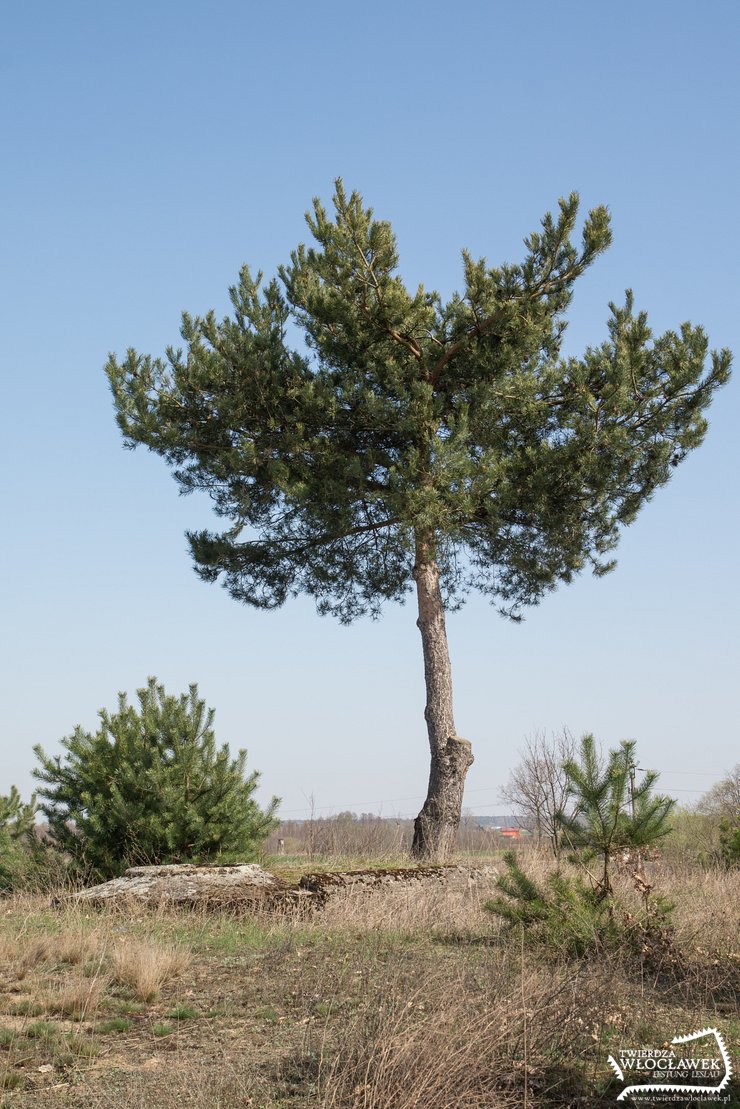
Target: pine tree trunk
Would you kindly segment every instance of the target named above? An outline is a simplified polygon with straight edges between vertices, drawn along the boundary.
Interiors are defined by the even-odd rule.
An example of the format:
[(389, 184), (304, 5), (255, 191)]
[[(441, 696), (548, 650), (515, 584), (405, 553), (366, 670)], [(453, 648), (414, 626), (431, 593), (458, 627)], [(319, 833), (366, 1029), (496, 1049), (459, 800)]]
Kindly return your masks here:
[(427, 796), (423, 807), (415, 821), (412, 854), (417, 859), (442, 861), (450, 855), (455, 847), (460, 819), (466, 773), (473, 761), (470, 743), (456, 735), (453, 716), (451, 671), (438, 569), (433, 545), (430, 541), (418, 538), (414, 571), (418, 602), (418, 626), (422, 636), (426, 690), (426, 706), (425, 711), (431, 755), (431, 766)]

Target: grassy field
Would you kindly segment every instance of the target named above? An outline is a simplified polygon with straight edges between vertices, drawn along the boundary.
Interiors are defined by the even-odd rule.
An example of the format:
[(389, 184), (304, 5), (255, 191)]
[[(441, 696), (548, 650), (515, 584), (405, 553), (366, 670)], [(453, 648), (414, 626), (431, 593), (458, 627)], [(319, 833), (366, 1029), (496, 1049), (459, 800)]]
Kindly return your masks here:
[[(618, 1046), (661, 1046), (673, 1036), (711, 1025), (722, 1030), (736, 1065), (740, 1064), (740, 873), (658, 870), (655, 884), (677, 904), (669, 954), (604, 951), (576, 961), (537, 948), (522, 930), (509, 932), (482, 907), (491, 883), (419, 890), (409, 887), (341, 891), (314, 917), (217, 915), (212, 913), (53, 907), (50, 897), (20, 896), (0, 902), (0, 1080), (6, 1107), (67, 1106), (88, 1109), (178, 1109), (192, 1107), (435, 1109), (508, 1109), (615, 1105), (618, 1090), (605, 1060)], [(295, 878), (299, 862), (271, 859), (267, 867)], [(620, 896), (636, 906), (636, 895), (624, 881)], [(548, 863), (531, 858), (540, 873)]]

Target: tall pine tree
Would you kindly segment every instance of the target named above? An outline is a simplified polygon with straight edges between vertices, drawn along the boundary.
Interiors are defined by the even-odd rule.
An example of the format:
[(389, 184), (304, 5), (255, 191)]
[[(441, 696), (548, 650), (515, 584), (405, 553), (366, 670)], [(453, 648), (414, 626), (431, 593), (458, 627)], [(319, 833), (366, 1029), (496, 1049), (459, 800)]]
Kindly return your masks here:
[[(492, 267), (464, 252), (464, 290), (445, 303), (436, 292), (407, 290), (398, 274), (394, 233), (338, 181), (332, 218), (317, 199), (307, 220), (315, 245), (299, 247), (266, 287), (245, 268), (231, 294), (233, 314), (227, 318), (182, 316), (183, 349), (168, 349), (163, 360), (129, 350), (122, 362), (112, 355), (106, 367), (125, 444), (144, 444), (167, 460), (182, 490), (206, 490), (227, 528), (188, 535), (197, 572), (207, 581), (221, 579), (233, 598), (268, 609), (303, 591), (315, 597), (319, 610), (349, 621), (416, 590), (426, 678), (426, 719), (432, 759), (427, 798), (416, 822), (413, 851), (417, 857), (444, 857), (455, 843), (471, 746), (456, 734), (444, 609), (472, 588), (483, 591), (510, 617), (589, 565), (598, 574), (608, 571), (619, 533), (706, 432), (704, 411), (729, 374), (730, 352), (711, 353), (703, 329), (688, 324), (655, 338), (629, 292), (622, 306), (611, 305), (607, 341), (578, 358), (560, 356), (565, 320), (575, 281), (611, 241), (606, 208), (591, 211), (574, 246), (578, 199), (574, 193), (528, 238), (523, 262)], [(290, 320), (302, 330), (306, 350), (290, 349), (287, 328)]]

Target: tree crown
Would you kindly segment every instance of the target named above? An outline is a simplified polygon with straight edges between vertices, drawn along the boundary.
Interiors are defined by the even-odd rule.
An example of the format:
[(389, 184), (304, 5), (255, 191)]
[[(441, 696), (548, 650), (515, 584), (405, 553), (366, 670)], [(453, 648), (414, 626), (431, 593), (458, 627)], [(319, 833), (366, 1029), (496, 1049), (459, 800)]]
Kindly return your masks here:
[[(155, 359), (130, 349), (122, 362), (111, 354), (107, 366), (119, 423), (127, 445), (144, 444), (171, 463), (182, 491), (205, 490), (228, 525), (223, 533), (199, 532), (188, 535), (196, 569), (205, 580), (222, 579), (233, 596), (254, 606), (275, 607), (302, 590), (316, 597), (319, 608), (347, 620), (405, 596), (420, 549), (439, 563), (448, 600), (460, 599), (470, 587), (483, 590), (510, 616), (586, 566), (605, 573), (620, 531), (706, 432), (705, 408), (729, 374), (730, 352), (710, 353), (703, 329), (689, 325), (655, 338), (629, 292), (623, 306), (611, 305), (607, 340), (577, 359), (560, 355), (566, 315), (576, 280), (611, 241), (608, 212), (602, 206), (591, 211), (574, 246), (579, 197), (571, 193), (526, 241), (523, 262), (494, 267), (463, 252), (463, 289), (446, 303), (432, 290), (408, 291), (397, 272), (398, 258), (393, 230), (337, 181), (332, 217), (317, 199), (307, 220), (315, 245), (301, 245), (266, 286), (245, 267), (230, 294), (234, 313), (227, 318), (182, 316), (183, 346)], [(287, 330), (290, 319), (303, 331), (305, 350), (290, 349)]]

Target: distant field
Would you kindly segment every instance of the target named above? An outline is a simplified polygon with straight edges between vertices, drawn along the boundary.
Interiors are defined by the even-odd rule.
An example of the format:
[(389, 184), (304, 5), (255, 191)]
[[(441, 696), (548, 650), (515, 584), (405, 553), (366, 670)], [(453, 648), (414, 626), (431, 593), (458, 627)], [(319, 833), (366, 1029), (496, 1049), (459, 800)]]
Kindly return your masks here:
[[(671, 1037), (710, 1025), (719, 1028), (740, 1065), (740, 948), (740, 873), (660, 870), (653, 874), (660, 891), (676, 902), (673, 954), (662, 966), (612, 954), (577, 960), (552, 957), (531, 947), (525, 934), (505, 932), (498, 919), (481, 908), (491, 886), (339, 892), (314, 918), (220, 916), (198, 912), (97, 910), (51, 907), (49, 897), (17, 897), (0, 902), (0, 1077), (7, 1109), (41, 1106), (118, 1109), (349, 1107), (371, 1109), (535, 1109), (616, 1105), (617, 1090), (605, 1060), (618, 1046), (660, 1046)], [(319, 866), (299, 858), (267, 859), (267, 867), (290, 878)], [(626, 885), (621, 892), (627, 903), (637, 897)]]

